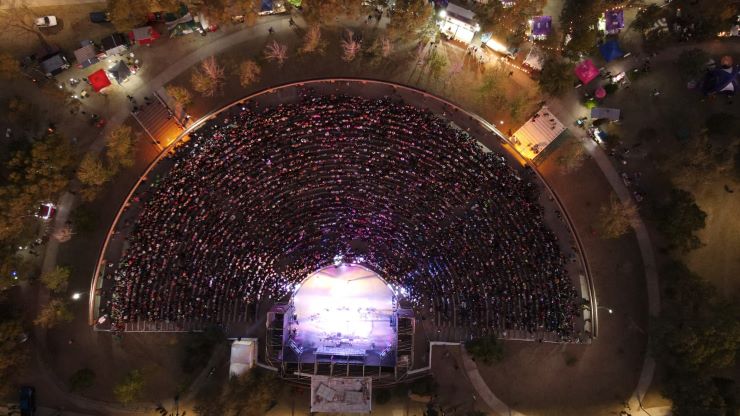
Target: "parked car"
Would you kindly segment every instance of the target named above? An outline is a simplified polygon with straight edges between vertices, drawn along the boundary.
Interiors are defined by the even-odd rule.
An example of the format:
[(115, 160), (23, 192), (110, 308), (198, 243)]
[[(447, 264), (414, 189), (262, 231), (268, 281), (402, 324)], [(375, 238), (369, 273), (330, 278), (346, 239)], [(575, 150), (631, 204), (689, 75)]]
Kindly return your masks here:
[(102, 11), (98, 11), (96, 12), (92, 12), (89, 14), (90, 20), (91, 22), (96, 23), (103, 23), (110, 22), (110, 13)]
[(48, 27), (53, 27), (57, 25), (57, 18), (54, 16), (42, 16), (44, 17), (40, 17), (35, 20), (35, 24), (36, 26), (41, 28)]
[(20, 404), (21, 416), (34, 416), (36, 409), (35, 388), (30, 386), (23, 386), (20, 390)]
[(56, 212), (56, 207), (52, 202), (47, 202), (40, 205), (39, 209), (36, 215), (39, 218), (43, 220), (49, 220), (55, 216)]

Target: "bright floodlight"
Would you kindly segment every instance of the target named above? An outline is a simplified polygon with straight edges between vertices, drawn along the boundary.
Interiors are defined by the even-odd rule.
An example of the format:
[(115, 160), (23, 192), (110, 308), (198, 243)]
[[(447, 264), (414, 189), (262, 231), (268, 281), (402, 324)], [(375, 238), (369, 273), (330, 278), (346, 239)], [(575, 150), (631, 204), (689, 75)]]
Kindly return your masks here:
[(444, 18), (448, 15), (447, 14), (446, 10), (442, 9), (443, 10), (440, 10), (439, 14), (438, 14), (440, 18)]
[(77, 292), (76, 292), (72, 294), (72, 299), (75, 300), (79, 300), (81, 297), (81, 293)]

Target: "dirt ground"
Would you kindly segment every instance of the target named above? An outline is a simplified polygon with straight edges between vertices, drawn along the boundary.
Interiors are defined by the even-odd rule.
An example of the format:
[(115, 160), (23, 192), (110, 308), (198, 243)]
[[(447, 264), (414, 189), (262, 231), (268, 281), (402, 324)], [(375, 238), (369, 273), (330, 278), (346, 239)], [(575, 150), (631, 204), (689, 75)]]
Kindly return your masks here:
[[(50, 28), (41, 28), (42, 32), (49, 43), (58, 46), (67, 53), (68, 59), (74, 58), (73, 51), (80, 47), (80, 41), (88, 39), (95, 41), (116, 31), (111, 23), (96, 24), (90, 21), (89, 12), (104, 10), (107, 3), (103, 2), (71, 5), (36, 7), (30, 9), (39, 16), (53, 15), (57, 17), (58, 26)], [(40, 43), (36, 36), (28, 32), (17, 30), (2, 30), (0, 34), (0, 49), (18, 56), (24, 56), (33, 52), (34, 48), (28, 45), (34, 45), (38, 47)]]

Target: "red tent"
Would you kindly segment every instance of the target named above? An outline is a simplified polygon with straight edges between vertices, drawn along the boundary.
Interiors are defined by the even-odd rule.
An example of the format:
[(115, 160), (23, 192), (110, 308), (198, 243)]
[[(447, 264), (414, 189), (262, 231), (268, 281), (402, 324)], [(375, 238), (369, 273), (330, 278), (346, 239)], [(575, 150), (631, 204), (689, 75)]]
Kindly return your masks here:
[(588, 84), (591, 81), (599, 75), (599, 71), (590, 59), (587, 59), (580, 63), (575, 67), (575, 74), (584, 85)]
[(88, 76), (88, 80), (96, 92), (98, 92), (107, 86), (112, 85), (106, 73), (103, 69), (101, 69), (95, 72), (94, 72)]

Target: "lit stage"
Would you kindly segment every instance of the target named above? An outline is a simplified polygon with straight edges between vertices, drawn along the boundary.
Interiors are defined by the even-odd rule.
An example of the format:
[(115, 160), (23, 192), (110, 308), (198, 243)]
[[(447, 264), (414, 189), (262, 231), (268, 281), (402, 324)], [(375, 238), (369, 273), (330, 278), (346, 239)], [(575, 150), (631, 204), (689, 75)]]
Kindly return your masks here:
[(295, 292), (285, 324), (285, 337), (284, 360), (305, 362), (316, 361), (342, 361), (362, 363), (373, 365), (394, 365), (397, 339), (396, 306), (393, 292), (376, 273), (359, 265), (339, 265), (325, 268), (310, 275)]

